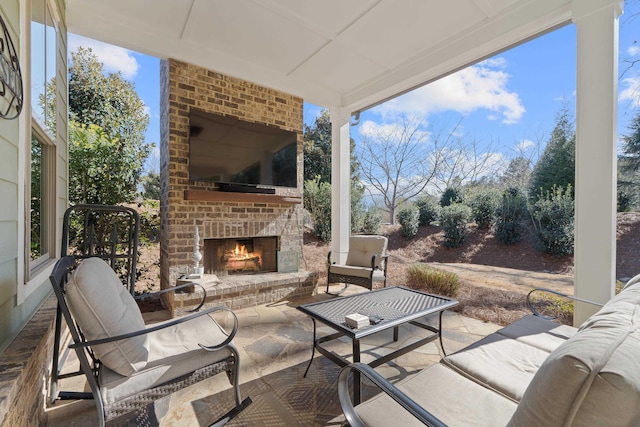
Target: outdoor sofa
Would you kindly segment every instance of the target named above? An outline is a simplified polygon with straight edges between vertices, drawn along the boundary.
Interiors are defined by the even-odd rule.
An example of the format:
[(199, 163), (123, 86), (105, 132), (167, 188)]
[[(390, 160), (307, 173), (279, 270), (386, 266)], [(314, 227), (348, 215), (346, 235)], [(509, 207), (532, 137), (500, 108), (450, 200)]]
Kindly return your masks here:
[[(635, 276), (623, 290), (577, 329), (534, 315), (529, 315), (426, 368), (417, 374), (392, 385), (364, 363), (348, 365), (341, 372), (338, 386), (341, 404), (346, 418), (351, 426), (427, 425), (472, 426), (640, 426), (640, 276)], [(349, 395), (348, 374), (356, 369), (384, 391), (354, 408)]]

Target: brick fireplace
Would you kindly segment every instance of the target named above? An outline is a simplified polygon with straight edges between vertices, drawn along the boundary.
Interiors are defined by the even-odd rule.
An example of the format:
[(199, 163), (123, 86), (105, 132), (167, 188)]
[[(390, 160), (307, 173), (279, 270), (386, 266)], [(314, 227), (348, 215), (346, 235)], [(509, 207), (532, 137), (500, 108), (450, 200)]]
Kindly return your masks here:
[[(199, 243), (207, 272), (212, 273), (224, 271), (232, 276), (262, 277), (259, 282), (276, 282), (282, 287), (283, 270), (281, 261), (288, 258), (287, 274), (297, 276), (286, 280), (298, 283), (273, 292), (275, 300), (294, 293), (309, 293), (312, 285), (315, 291), (315, 275), (290, 267), (301, 261), (303, 232), (302, 221), (302, 180), (303, 173), (302, 150), (302, 131), (303, 99), (169, 58), (161, 63), (161, 141), (160, 148), (161, 170), (161, 287), (165, 289), (175, 284), (177, 278), (188, 272), (194, 247), (194, 231), (197, 226), (201, 239)], [(236, 117), (246, 121), (264, 124), (297, 133), (297, 187), (275, 187), (275, 194), (266, 194), (220, 191), (216, 183), (189, 180), (189, 115), (192, 108), (207, 112)], [(239, 258), (227, 266), (213, 265), (214, 261), (231, 257), (227, 242), (242, 243), (262, 252), (259, 261), (254, 254), (244, 260)], [(243, 299), (245, 305), (261, 303), (262, 297), (254, 301)], [(223, 286), (232, 283), (225, 273), (221, 279)], [(231, 306), (238, 307), (237, 302), (229, 302)]]

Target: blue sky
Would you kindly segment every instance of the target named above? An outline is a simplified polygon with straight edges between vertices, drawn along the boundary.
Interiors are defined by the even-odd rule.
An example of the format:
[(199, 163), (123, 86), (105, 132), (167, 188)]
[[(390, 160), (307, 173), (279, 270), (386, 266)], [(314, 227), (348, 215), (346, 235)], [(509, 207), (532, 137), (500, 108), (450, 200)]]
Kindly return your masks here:
[[(524, 44), (362, 113), (359, 126), (351, 128), (351, 136), (358, 142), (363, 135), (385, 126), (394, 126), (399, 115), (416, 116), (436, 127), (450, 127), (460, 122), (456, 131), (464, 135), (465, 139), (477, 141), (481, 147), (488, 147), (497, 159), (512, 159), (520, 149), (534, 150), (547, 140), (555, 122), (554, 117), (565, 102), (573, 112), (575, 107), (575, 89), (576, 35), (574, 25), (569, 25)], [(147, 142), (159, 143), (159, 59), (73, 35), (69, 36), (70, 52), (80, 45), (92, 48), (109, 72), (121, 72), (125, 78), (133, 82), (150, 115), (150, 124), (146, 134)], [(628, 121), (638, 113), (640, 106), (640, 63), (632, 70), (627, 72), (619, 83), (618, 134), (628, 134)], [(632, 20), (631, 15), (640, 12), (640, 2), (627, 2), (625, 13), (620, 20), (620, 73), (626, 68), (624, 60), (640, 60), (640, 43), (633, 42), (640, 39), (640, 16)], [(304, 119), (306, 124), (312, 124), (320, 109), (316, 105), (305, 104)], [(159, 158), (156, 150), (147, 163), (147, 169), (158, 170)]]

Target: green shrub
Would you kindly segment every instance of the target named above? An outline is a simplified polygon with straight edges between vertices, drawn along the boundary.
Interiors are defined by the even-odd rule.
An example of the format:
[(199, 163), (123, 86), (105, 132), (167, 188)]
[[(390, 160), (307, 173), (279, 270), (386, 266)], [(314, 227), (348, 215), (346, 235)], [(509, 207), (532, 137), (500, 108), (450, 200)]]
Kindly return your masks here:
[(138, 212), (140, 216), (140, 242), (141, 244), (158, 242), (160, 230), (159, 203), (157, 200), (152, 200), (148, 199), (143, 201), (138, 207)]
[(371, 207), (365, 211), (363, 220), (362, 231), (365, 234), (380, 234), (381, 228), (382, 230), (383, 214), (379, 208)]
[(485, 229), (490, 227), (494, 219), (495, 213), (500, 201), (500, 195), (496, 190), (488, 189), (480, 189), (475, 192), (469, 197), (469, 201), (468, 203), (472, 210), (472, 216), (474, 221), (480, 229)]
[(431, 293), (449, 297), (456, 297), (460, 286), (457, 274), (441, 270), (422, 264), (415, 264), (408, 267), (406, 271), (407, 278), (406, 281), (408, 287), (415, 289), (424, 290)]
[(415, 203), (418, 208), (419, 212), (419, 226), (428, 226), (434, 221), (438, 219), (440, 211), (440, 206), (433, 197), (427, 196), (421, 196)]
[(331, 183), (321, 182), (318, 177), (314, 180), (307, 180), (304, 184), (303, 200), (304, 206), (310, 214), (313, 224), (313, 228), (316, 235), (323, 240), (328, 242), (331, 238)]
[(419, 211), (417, 207), (413, 205), (406, 205), (405, 207), (401, 208), (397, 214), (397, 219), (401, 227), (401, 236), (407, 239), (409, 239), (417, 235), (419, 223)]
[(462, 200), (462, 195), (459, 189), (451, 187), (447, 187), (441, 197), (440, 202), (440, 206), (443, 207), (449, 206), (453, 203), (460, 203)]
[(543, 248), (544, 252), (554, 255), (569, 255), (573, 253), (574, 237), (574, 204), (571, 185), (568, 185), (566, 190), (561, 187), (553, 187), (552, 190), (540, 195), (538, 201), (534, 204), (533, 211), (534, 225)]
[(523, 234), (525, 229), (523, 222), (527, 211), (526, 198), (522, 190), (517, 187), (509, 187), (503, 191), (501, 200), (495, 214), (494, 231), (497, 240), (501, 243), (507, 245), (513, 244), (521, 240)]
[(440, 218), (440, 223), (444, 231), (444, 246), (455, 247), (461, 246), (466, 237), (467, 231), (467, 224), (472, 214), (471, 208), (461, 203), (455, 203), (442, 208)]

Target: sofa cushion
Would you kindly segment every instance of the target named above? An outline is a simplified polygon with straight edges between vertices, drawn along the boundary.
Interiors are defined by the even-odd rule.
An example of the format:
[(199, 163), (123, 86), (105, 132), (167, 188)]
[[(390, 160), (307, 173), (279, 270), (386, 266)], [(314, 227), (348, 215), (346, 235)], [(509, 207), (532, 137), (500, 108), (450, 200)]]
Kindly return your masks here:
[[(351, 236), (349, 240), (349, 250), (346, 262), (347, 265), (354, 266), (367, 267), (371, 268), (371, 264), (373, 255), (384, 255), (386, 252), (387, 238), (383, 236)], [(378, 265), (374, 267), (382, 268), (384, 266)]]
[(550, 353), (560, 345), (571, 337), (577, 332), (577, 328), (561, 324), (532, 315), (528, 315), (497, 331), (498, 334), (517, 340)]
[(496, 333), (488, 336), (458, 352), (444, 358), (442, 362), (464, 375), (502, 394), (516, 402), (521, 399), (527, 387), (539, 368), (550, 353), (540, 349)]
[[(88, 341), (110, 337), (145, 329), (145, 325), (140, 311), (135, 301), (114, 272), (104, 261), (98, 258), (89, 258), (82, 261), (75, 270), (66, 286), (67, 303), (72, 314)], [(131, 375), (146, 365), (149, 350), (145, 347), (146, 337), (143, 335), (136, 337), (92, 347), (99, 359), (112, 370), (122, 375)]]
[(552, 352), (531, 382), (509, 424), (513, 426), (593, 426), (597, 425), (618, 426), (640, 425), (640, 357), (640, 310), (640, 287), (630, 287), (613, 299), (581, 326), (576, 335)]
[[(422, 370), (417, 374), (397, 383), (396, 386), (417, 403), (449, 426), (494, 426), (505, 425), (516, 408), (516, 403), (488, 389), (440, 364), (436, 364)], [(357, 412), (366, 425), (391, 426), (423, 426), (416, 419), (385, 394), (382, 393), (356, 407)]]

